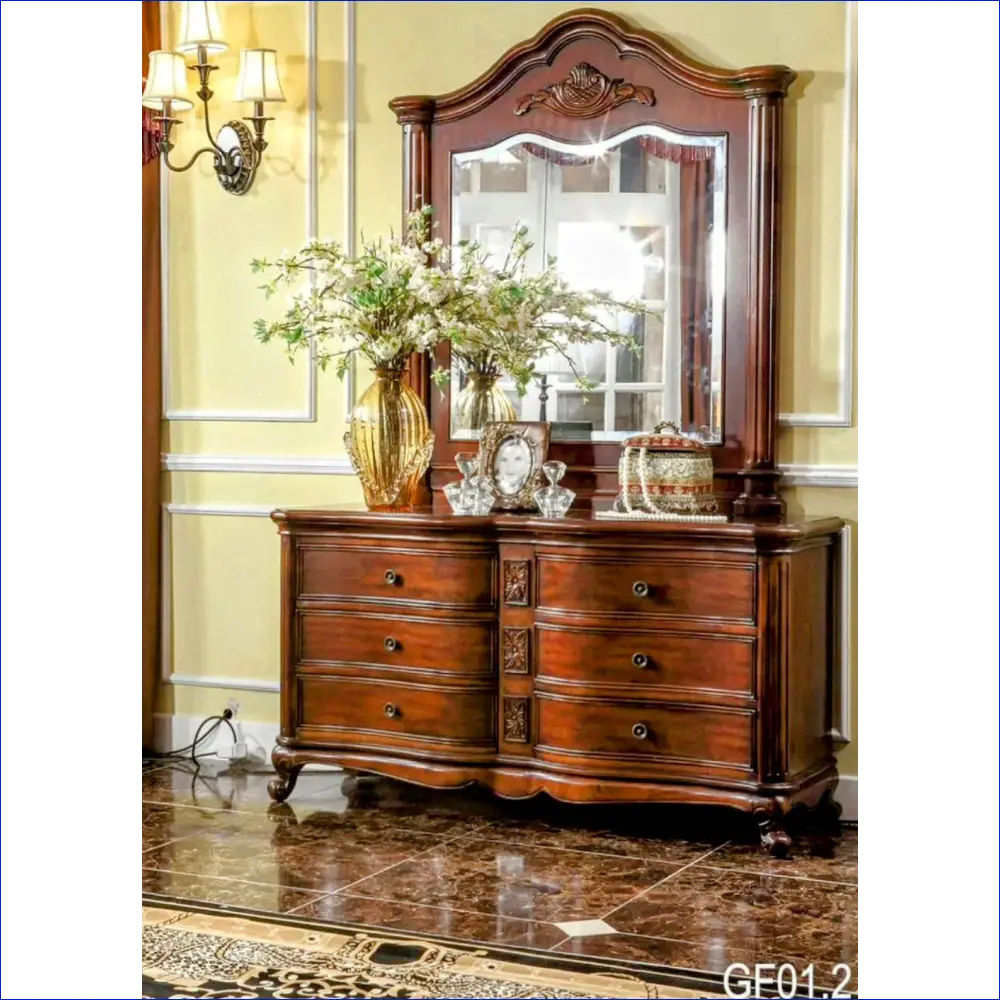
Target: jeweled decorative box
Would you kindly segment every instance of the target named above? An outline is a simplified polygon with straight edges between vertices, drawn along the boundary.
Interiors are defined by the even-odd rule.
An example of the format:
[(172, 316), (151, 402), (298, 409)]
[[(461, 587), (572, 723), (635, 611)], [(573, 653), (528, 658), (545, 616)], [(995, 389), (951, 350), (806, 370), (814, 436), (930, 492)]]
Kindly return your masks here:
[[(714, 514), (719, 509), (713, 492), (713, 464), (710, 449), (698, 439), (683, 434), (674, 422), (657, 424), (652, 433), (643, 433), (625, 439), (619, 465), (619, 494), (612, 509), (619, 513), (643, 512), (653, 514)], [(665, 435), (664, 430), (673, 431)]]

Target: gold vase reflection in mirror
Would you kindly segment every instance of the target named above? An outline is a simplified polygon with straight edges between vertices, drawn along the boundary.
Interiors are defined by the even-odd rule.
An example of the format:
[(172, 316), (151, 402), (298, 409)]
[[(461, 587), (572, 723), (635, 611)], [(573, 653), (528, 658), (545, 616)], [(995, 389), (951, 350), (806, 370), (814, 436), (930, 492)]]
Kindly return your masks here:
[[(619, 301), (640, 300), (647, 312), (609, 317), (623, 334), (631, 334), (642, 348), (638, 353), (606, 343), (571, 345), (567, 354), (595, 386), (582, 391), (565, 357), (547, 355), (536, 366), (541, 379), (520, 399), (505, 378), (498, 383), (519, 420), (547, 419), (588, 428), (591, 441), (613, 441), (670, 419), (708, 443), (720, 443), (725, 273), (727, 141), (725, 135), (687, 135), (649, 124), (588, 145), (561, 142), (526, 132), (493, 147), (453, 155), (452, 242), (478, 240), (498, 267), (517, 227), (526, 225), (532, 246), (528, 271), (537, 271), (553, 256), (559, 272), (575, 289), (604, 291)], [(461, 439), (477, 436), (464, 414), (466, 376), (456, 368), (452, 374), (451, 436)]]
[(499, 374), (487, 374), (476, 372), (470, 372), (464, 375), (465, 384), (458, 395), (455, 408), (455, 425), (457, 429), (471, 432), (481, 430), (486, 424), (510, 422), (516, 420), (516, 412), (513, 404), (498, 384)]
[(417, 502), (421, 479), (429, 464), (434, 438), (429, 426), (426, 409), (417, 395), (404, 380), (403, 369), (376, 369), (374, 381), (352, 411), (349, 430), (344, 437), (346, 450), (361, 481), (366, 505), (371, 510), (397, 510), (411, 507)]

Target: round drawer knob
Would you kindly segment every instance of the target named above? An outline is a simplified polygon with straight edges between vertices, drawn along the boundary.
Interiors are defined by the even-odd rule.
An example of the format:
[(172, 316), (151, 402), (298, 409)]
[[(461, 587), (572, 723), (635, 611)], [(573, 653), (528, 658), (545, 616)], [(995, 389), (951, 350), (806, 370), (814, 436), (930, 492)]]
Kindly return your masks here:
[(647, 725), (642, 723), (636, 723), (632, 728), (632, 733), (633, 737), (639, 740), (647, 739), (649, 735), (649, 731)]
[(641, 581), (635, 581), (632, 586), (632, 591), (635, 596), (642, 598), (648, 596), (650, 591), (648, 583)]
[(399, 709), (391, 703), (386, 703), (383, 708), (384, 715), (388, 718), (395, 718), (400, 714)]
[(641, 669), (646, 668), (649, 662), (647, 655), (640, 653), (635, 653), (632, 657), (632, 662), (634, 666)]
[(395, 651), (398, 647), (398, 642), (392, 637), (385, 637), (383, 644), (385, 649), (390, 652)]
[(395, 571), (391, 570), (387, 570), (384, 575), (384, 580), (387, 585), (395, 585), (398, 581), (398, 577)]

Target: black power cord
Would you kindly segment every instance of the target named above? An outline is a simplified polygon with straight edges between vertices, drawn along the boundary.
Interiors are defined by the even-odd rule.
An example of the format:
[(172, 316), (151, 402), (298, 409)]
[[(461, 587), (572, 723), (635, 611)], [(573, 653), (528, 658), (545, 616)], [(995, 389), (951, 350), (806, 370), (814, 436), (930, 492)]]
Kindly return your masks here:
[[(234, 743), (238, 742), (237, 734), (231, 720), (233, 713), (231, 709), (226, 708), (221, 715), (209, 716), (200, 723), (196, 731), (192, 743), (183, 747), (165, 752), (156, 753), (152, 755), (153, 759), (173, 760), (182, 759), (189, 755), (192, 762), (198, 767), (199, 757), (212, 756), (208, 753), (198, 754), (197, 749), (200, 744), (215, 734), (223, 724), (229, 728)], [(211, 727), (206, 733), (202, 731), (211, 723)]]

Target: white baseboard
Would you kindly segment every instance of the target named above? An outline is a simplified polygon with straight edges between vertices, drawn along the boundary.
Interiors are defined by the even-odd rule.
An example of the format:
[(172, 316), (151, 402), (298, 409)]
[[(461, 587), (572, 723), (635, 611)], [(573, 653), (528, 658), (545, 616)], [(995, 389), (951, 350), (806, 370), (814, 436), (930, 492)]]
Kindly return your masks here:
[[(203, 716), (155, 714), (154, 719), (154, 749), (160, 753), (187, 746), (193, 741)], [(239, 739), (247, 743), (251, 761), (256, 764), (269, 764), (271, 751), (275, 744), (279, 731), (279, 724), (241, 720), (237, 717), (232, 720)], [(211, 739), (205, 741), (199, 749), (199, 753), (211, 753), (216, 746), (225, 746), (233, 741), (227, 726), (222, 725)], [(309, 765), (309, 769), (336, 772), (343, 771), (341, 767), (330, 765)]]
[(858, 822), (858, 775), (841, 775), (833, 798), (842, 806), (842, 820), (852, 822)]

